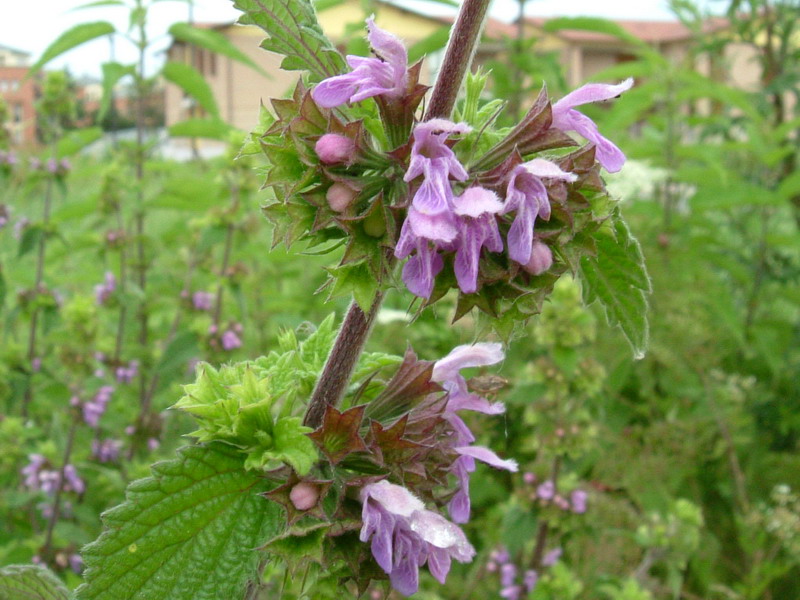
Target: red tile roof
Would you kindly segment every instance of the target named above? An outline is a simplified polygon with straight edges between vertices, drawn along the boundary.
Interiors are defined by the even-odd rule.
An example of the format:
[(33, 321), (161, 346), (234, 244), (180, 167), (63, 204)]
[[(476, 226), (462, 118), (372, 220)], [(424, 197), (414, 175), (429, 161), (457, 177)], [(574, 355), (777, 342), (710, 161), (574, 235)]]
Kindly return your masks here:
[[(693, 32), (679, 21), (652, 21), (616, 20), (612, 21), (629, 33), (648, 43), (661, 43), (678, 41), (691, 39)], [(556, 35), (570, 41), (581, 42), (601, 42), (614, 41), (614, 37), (606, 34), (589, 31), (564, 29), (557, 32)], [(703, 28), (705, 32), (709, 33), (724, 28), (727, 24), (726, 19), (715, 18), (707, 20)], [(525, 19), (525, 23), (534, 27), (541, 28), (551, 19), (538, 17), (529, 17)]]

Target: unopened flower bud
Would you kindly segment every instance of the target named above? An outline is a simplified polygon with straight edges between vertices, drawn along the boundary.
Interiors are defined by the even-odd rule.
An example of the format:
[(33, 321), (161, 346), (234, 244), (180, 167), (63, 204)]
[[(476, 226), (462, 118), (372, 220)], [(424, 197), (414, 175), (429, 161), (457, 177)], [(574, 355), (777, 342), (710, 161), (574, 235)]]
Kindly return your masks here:
[(337, 183), (332, 184), (326, 194), (326, 199), (331, 209), (342, 214), (348, 208), (355, 198), (358, 193), (350, 187), (342, 183)]
[(536, 477), (534, 473), (530, 472), (526, 472), (523, 476), (523, 480), (526, 484), (531, 485), (536, 482)]
[(297, 510), (308, 510), (317, 504), (320, 493), (319, 486), (308, 482), (300, 482), (291, 489), (290, 496), (290, 500)]
[(386, 233), (386, 224), (382, 210), (375, 210), (366, 217), (363, 222), (363, 230), (368, 235), (375, 238), (380, 238)]
[(552, 266), (553, 260), (552, 252), (547, 245), (535, 239), (532, 245), (530, 261), (522, 267), (525, 271), (533, 275), (539, 275), (545, 272)]
[(335, 164), (347, 163), (352, 161), (355, 151), (355, 142), (351, 138), (337, 134), (330, 133), (322, 136), (317, 142), (315, 146), (315, 150), (322, 163), (330, 165)]

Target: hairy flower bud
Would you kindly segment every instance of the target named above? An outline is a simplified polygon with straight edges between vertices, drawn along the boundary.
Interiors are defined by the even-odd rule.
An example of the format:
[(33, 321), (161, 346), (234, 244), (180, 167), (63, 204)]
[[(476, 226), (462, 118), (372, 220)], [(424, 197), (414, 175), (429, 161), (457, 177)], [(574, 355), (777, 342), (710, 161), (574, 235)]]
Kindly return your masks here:
[(330, 186), (326, 194), (326, 199), (331, 209), (340, 213), (346, 211), (357, 195), (357, 192), (345, 184), (337, 182)]
[(315, 506), (319, 498), (320, 492), (319, 486), (308, 482), (300, 482), (292, 488), (289, 496), (292, 503), (296, 509), (301, 511), (308, 510)]
[(532, 244), (530, 261), (522, 267), (524, 270), (533, 275), (539, 275), (545, 272), (552, 266), (553, 260), (552, 252), (547, 245), (535, 239)]
[(347, 163), (351, 162), (355, 153), (355, 142), (350, 138), (342, 135), (329, 133), (322, 136), (316, 143), (315, 150), (322, 163), (330, 165), (335, 164)]

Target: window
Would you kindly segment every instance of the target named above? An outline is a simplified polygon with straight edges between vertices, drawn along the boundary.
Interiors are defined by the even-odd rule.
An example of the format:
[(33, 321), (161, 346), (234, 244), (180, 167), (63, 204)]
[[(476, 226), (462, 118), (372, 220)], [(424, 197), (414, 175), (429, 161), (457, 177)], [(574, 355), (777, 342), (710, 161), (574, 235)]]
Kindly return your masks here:
[(16, 124), (22, 122), (24, 114), (24, 109), (23, 104), (19, 103), (15, 103), (13, 106), (13, 120)]

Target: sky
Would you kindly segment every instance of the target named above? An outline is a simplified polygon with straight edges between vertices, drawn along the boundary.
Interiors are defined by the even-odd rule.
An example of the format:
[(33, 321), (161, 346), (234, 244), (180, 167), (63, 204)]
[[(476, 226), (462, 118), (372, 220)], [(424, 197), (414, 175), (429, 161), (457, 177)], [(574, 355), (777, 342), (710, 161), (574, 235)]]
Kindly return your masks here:
[[(40, 56), (46, 47), (62, 33), (77, 24), (89, 21), (107, 20), (123, 31), (127, 29), (127, 9), (119, 6), (76, 9), (89, 0), (48, 0), (24, 1), (0, 0), (0, 44), (31, 53), (33, 61)], [(599, 16), (603, 17), (650, 20), (667, 20), (672, 17), (666, 0), (528, 0), (526, 14), (533, 16)], [(150, 65), (155, 66), (169, 43), (166, 31), (173, 22), (188, 20), (189, 10), (187, 2), (179, 0), (162, 0), (154, 4), (148, 27), (148, 34), (154, 42), (154, 51), (148, 58)], [(99, 76), (101, 63), (110, 59), (110, 45), (107, 39), (90, 42), (65, 54), (50, 63), (49, 68), (68, 68), (74, 76)], [(238, 14), (229, 0), (195, 0), (194, 19), (198, 22), (219, 22), (235, 20)], [(493, 17), (506, 22), (512, 21), (517, 15), (517, 0), (494, 0), (491, 11)], [(115, 46), (116, 61), (134, 63), (136, 55), (134, 47), (127, 41), (118, 37)], [(443, 9), (438, 5), (412, 0), (397, 0), (397, 3), (419, 11), (434, 10), (440, 15)]]

